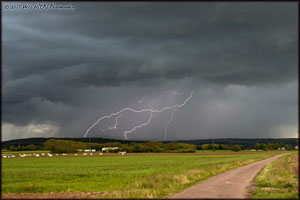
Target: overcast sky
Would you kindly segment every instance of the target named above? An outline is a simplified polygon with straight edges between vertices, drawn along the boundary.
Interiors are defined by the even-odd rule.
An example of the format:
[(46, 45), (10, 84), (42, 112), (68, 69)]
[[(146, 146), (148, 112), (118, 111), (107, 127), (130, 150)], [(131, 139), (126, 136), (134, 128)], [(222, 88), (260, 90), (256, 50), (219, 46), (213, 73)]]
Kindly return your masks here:
[[(32, 137), (83, 137), (88, 128), (94, 124), (100, 117), (114, 113), (127, 107), (137, 110), (146, 108), (157, 109), (183, 103), (193, 91), (193, 97), (174, 112), (173, 119), (168, 125), (167, 139), (240, 138), (263, 138), (298, 137), (298, 7), (297, 2), (250, 2), (246, 3), (186, 2), (167, 3), (163, 2), (118, 2), (112, 3), (104, 2), (72, 3), (72, 9), (24, 9), (13, 7), (13, 5), (34, 5), (30, 3), (11, 3), (3, 2), (2, 10), (2, 140)], [(124, 132), (144, 123), (148, 122), (151, 112), (137, 113), (126, 111), (118, 119), (117, 129), (108, 130), (115, 125), (116, 116), (102, 121), (93, 127), (88, 133), (88, 137), (99, 137), (124, 139)], [(150, 123), (127, 135), (129, 139), (164, 140), (165, 126), (170, 120), (174, 108), (158, 113), (153, 113)], [(55, 4), (68, 5), (68, 1)]]

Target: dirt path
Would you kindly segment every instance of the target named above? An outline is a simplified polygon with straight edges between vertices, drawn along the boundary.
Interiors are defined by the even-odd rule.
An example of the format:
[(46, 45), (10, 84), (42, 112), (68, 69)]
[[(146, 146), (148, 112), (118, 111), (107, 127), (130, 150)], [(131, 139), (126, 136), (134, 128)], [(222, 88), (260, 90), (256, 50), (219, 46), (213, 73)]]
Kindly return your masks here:
[(251, 182), (257, 173), (265, 166), (269, 163), (275, 160), (285, 154), (282, 154), (257, 162), (225, 172), (221, 174), (214, 176), (190, 188), (171, 197), (171, 199), (178, 198), (237, 198), (249, 198), (249, 193), (251, 190)]

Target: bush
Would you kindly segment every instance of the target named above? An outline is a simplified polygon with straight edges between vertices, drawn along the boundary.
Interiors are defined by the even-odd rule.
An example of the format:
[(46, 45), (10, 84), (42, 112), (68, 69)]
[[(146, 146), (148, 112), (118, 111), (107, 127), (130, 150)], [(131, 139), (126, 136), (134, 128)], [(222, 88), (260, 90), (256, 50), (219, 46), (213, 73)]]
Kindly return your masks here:
[(232, 147), (231, 145), (231, 150), (236, 152), (241, 151), (241, 149), (240, 145), (233, 145)]

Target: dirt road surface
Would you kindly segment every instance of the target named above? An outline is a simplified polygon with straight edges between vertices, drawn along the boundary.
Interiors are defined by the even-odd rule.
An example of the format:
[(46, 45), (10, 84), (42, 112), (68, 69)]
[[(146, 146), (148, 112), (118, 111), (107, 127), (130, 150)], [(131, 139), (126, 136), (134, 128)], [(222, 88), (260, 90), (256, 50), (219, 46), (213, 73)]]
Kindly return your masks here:
[(201, 182), (190, 188), (171, 197), (169, 199), (182, 198), (186, 199), (189, 198), (220, 198), (224, 199), (225, 198), (249, 198), (250, 193), (252, 188), (251, 183), (253, 179), (260, 170), (269, 163), (275, 160), (285, 154), (281, 154), (261, 161), (250, 164), (245, 166), (230, 170), (221, 174), (212, 177), (206, 180)]

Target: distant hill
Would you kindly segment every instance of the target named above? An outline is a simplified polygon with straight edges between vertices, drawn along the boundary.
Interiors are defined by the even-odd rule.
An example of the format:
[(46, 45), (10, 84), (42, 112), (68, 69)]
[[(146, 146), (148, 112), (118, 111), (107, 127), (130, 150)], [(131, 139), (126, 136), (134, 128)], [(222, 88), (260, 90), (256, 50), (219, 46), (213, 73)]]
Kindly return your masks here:
[[(249, 147), (253, 147), (256, 143), (262, 143), (266, 144), (271, 143), (278, 143), (282, 142), (290, 146), (294, 146), (298, 145), (298, 138), (279, 138), (273, 139), (275, 138), (253, 139), (230, 138), (226, 138), (224, 139), (214, 139), (214, 143), (216, 144), (235, 145), (235, 144), (242, 145), (247, 148)], [(28, 138), (24, 139), (19, 139), (7, 141), (3, 141), (2, 144), (2, 148), (7, 148), (12, 145), (16, 146), (20, 145), (23, 146), (33, 144), (42, 146), (44, 142), (48, 140), (49, 139), (58, 139), (67, 140), (80, 141), (88, 143), (90, 139), (88, 138)], [(127, 140), (122, 140), (102, 138), (91, 138), (91, 142), (94, 143), (100, 143), (117, 142), (129, 144), (133, 142), (145, 142), (147, 141), (135, 140), (137, 141)], [(201, 139), (197, 140), (183, 140), (165, 141), (161, 141), (164, 143), (175, 142), (179, 142), (198, 145), (206, 144), (210, 144), (212, 143), (212, 139)]]
[(13, 140), (5, 141), (2, 142), (2, 148), (6, 148), (12, 145), (16, 146), (19, 145), (23, 146), (32, 144), (37, 145), (43, 145), (44, 142), (50, 139), (71, 140), (74, 141), (79, 141), (88, 143), (90, 141), (93, 143), (102, 143), (115, 142), (126, 143), (130, 143), (134, 141), (118, 140), (114, 139), (98, 138), (90, 138), (92, 139), (86, 138), (58, 138), (52, 137), (50, 138), (33, 138), (17, 139)]

